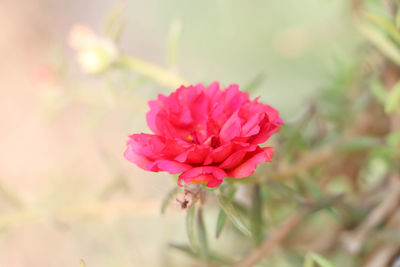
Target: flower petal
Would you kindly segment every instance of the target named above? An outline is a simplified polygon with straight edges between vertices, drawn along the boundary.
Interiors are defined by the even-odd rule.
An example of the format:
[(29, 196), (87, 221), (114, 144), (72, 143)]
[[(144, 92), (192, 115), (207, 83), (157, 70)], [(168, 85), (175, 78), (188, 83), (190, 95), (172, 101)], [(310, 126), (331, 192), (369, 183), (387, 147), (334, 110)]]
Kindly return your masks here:
[(226, 172), (221, 169), (217, 167), (211, 166), (202, 166), (198, 167), (192, 168), (182, 173), (179, 177), (179, 182), (184, 179), (185, 183), (188, 183), (194, 181), (194, 183), (198, 183), (198, 181), (202, 181), (207, 182), (207, 184), (213, 185), (218, 184), (218, 181), (214, 181), (216, 178), (216, 180), (220, 180), (222, 181), (227, 176)]
[(273, 147), (266, 147), (264, 148), (260, 148), (253, 152), (247, 160), (243, 162), (243, 163), (232, 170), (228, 172), (228, 176), (236, 178), (242, 178), (247, 177), (253, 174), (258, 164), (262, 162), (266, 161), (270, 162), (273, 155)]
[(145, 170), (147, 170), (147, 166), (148, 166), (154, 161), (150, 160), (144, 156), (141, 156), (136, 153), (129, 147), (125, 150), (124, 155), (124, 157), (129, 161), (135, 164), (139, 167)]
[(177, 174), (183, 172), (192, 168), (190, 165), (178, 162), (171, 160), (156, 160), (148, 166), (147, 165), (147, 170), (155, 172), (164, 171), (165, 171), (171, 174)]
[(217, 148), (210, 152), (204, 162), (205, 166), (206, 165), (213, 163), (218, 163), (223, 161), (230, 155), (233, 148), (233, 144), (231, 143), (227, 143)]
[(209, 146), (202, 146), (194, 145), (192, 148), (188, 149), (184, 152), (175, 157), (175, 160), (179, 162), (183, 162), (191, 164), (198, 164), (203, 163), (207, 155), (210, 153), (211, 149)]
[(230, 141), (234, 138), (240, 136), (241, 130), (240, 118), (238, 116), (237, 112), (234, 112), (230, 117), (224, 124), (221, 129), (220, 134), (220, 139), (222, 143), (226, 143)]
[(225, 169), (231, 169), (235, 167), (242, 162), (242, 161), (248, 153), (253, 151), (260, 147), (256, 146), (258, 145), (251, 145), (253, 146), (248, 146), (239, 150), (238, 150), (230, 155), (226, 160), (219, 165), (220, 168)]

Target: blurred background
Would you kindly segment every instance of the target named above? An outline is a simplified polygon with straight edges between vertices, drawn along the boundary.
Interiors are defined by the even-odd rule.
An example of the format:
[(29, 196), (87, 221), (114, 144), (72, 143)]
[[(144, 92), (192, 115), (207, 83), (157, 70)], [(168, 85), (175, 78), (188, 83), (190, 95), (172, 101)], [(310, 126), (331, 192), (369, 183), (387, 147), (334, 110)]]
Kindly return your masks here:
[[(177, 185), (170, 175), (149, 173), (141, 170), (123, 158), (127, 135), (136, 132), (149, 132), (145, 122), (148, 100), (155, 98), (157, 94), (170, 92), (173, 88), (149, 81), (127, 71), (114, 71), (101, 76), (84, 74), (76, 60), (76, 53), (68, 46), (68, 34), (75, 24), (88, 25), (98, 36), (103, 34), (106, 21), (113, 9), (122, 2), (111, 0), (62, 1), (50, 0), (20, 1), (0, 0), (0, 9), (0, 266), (10, 267), (79, 266), (80, 259), (84, 259), (88, 267), (117, 266), (199, 266), (196, 262), (179, 252), (168, 249), (168, 242), (187, 242), (184, 227), (185, 214), (172, 204), (162, 216), (160, 212), (161, 204), (167, 192)], [(222, 85), (237, 83), (243, 88), (255, 81), (262, 81), (261, 85), (251, 91), (252, 97), (261, 96), (261, 100), (278, 108), (284, 120), (289, 122), (305, 109), (304, 104), (326, 87), (341, 69), (357, 58), (361, 40), (352, 23), (352, 2), (347, 0), (287, 0), (283, 1), (261, 0), (248, 1), (216, 0), (191, 1), (185, 0), (133, 0), (122, 3), (125, 7), (121, 17), (126, 24), (119, 43), (121, 51), (178, 73), (189, 83), (220, 81)], [(239, 242), (231, 235), (223, 235), (217, 242), (210, 230), (211, 247), (229, 253), (228, 245), (244, 251), (246, 245)], [(172, 29), (177, 22), (182, 29), (177, 47), (176, 60), (170, 60), (168, 49)], [(206, 223), (213, 229), (218, 208), (209, 202), (206, 213)]]

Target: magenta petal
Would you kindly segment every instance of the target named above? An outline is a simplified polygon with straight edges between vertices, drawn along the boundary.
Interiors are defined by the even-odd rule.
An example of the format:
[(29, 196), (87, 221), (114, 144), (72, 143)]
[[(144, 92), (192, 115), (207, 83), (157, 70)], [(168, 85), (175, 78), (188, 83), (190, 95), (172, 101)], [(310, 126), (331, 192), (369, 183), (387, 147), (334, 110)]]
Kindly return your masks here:
[(124, 157), (129, 161), (135, 164), (139, 167), (145, 170), (147, 170), (147, 166), (148, 166), (153, 162), (144, 156), (137, 155), (129, 146), (124, 153)]
[(175, 160), (179, 162), (185, 162), (191, 164), (198, 164), (203, 163), (203, 162), (208, 154), (210, 153), (211, 149), (209, 146), (197, 146), (197, 145), (190, 148), (188, 149), (184, 152), (175, 157)]
[(242, 161), (248, 153), (249, 152), (251, 152), (257, 149), (259, 147), (255, 145), (252, 146), (249, 146), (239, 150), (230, 155), (226, 160), (219, 165), (220, 168), (225, 169), (231, 169), (233, 168), (242, 162)]
[[(182, 180), (183, 180), (187, 183), (193, 182), (194, 183), (198, 183), (207, 182), (205, 183), (212, 185), (208, 187), (211, 187), (216, 186), (222, 183), (223, 178), (227, 176), (226, 172), (217, 167), (209, 166), (202, 166), (200, 167), (196, 167), (188, 170), (181, 174), (179, 177), (178, 184)], [(219, 180), (222, 182), (219, 182), (215, 180)]]
[(247, 177), (253, 174), (258, 164), (262, 162), (266, 161), (270, 162), (273, 155), (273, 147), (266, 147), (261, 149), (259, 149), (254, 152), (252, 156), (243, 163), (229, 172), (228, 171), (228, 176), (236, 178), (242, 178)]
[(127, 142), (127, 147), (131, 149), (134, 152), (138, 154), (143, 155), (148, 157), (157, 158), (161, 151), (164, 149), (165, 145), (165, 141), (163, 137), (155, 135), (149, 134), (135, 134), (129, 136), (129, 140)]
[(240, 118), (238, 117), (237, 112), (234, 112), (230, 117), (224, 124), (221, 129), (220, 134), (220, 139), (222, 143), (226, 143), (230, 141), (234, 138), (240, 136), (241, 130)]
[(233, 144), (231, 143), (227, 143), (213, 150), (207, 157), (204, 162), (205, 166), (206, 165), (213, 163), (218, 163), (224, 161), (231, 153), (233, 146)]
[(165, 171), (171, 174), (177, 174), (183, 172), (192, 168), (190, 165), (170, 160), (158, 160), (150, 164), (147, 168), (148, 170), (156, 172), (161, 171)]
[(253, 144), (259, 144), (263, 143), (268, 140), (271, 135), (279, 131), (280, 129), (280, 124), (278, 123), (272, 123), (270, 122), (265, 118), (261, 124), (260, 125), (261, 129), (260, 129), (259, 133), (249, 139), (249, 142)]
[(183, 179), (188, 178), (193, 178), (198, 176), (201, 175), (213, 174), (216, 178), (221, 179), (222, 179), (227, 176), (225, 171), (217, 167), (211, 166), (199, 166), (201, 167), (196, 167), (186, 171), (185, 172), (181, 174), (181, 176)]
[(213, 178), (215, 179), (211, 179), (207, 182), (206, 186), (210, 188), (214, 188), (219, 186), (223, 181), (223, 179), (219, 179)]

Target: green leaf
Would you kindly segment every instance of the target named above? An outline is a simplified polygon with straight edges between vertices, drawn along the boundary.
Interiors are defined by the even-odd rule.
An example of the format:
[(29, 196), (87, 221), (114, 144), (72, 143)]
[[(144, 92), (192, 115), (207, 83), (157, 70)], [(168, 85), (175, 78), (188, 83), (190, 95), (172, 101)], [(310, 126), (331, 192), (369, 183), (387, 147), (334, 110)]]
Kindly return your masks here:
[(352, 139), (346, 142), (340, 146), (340, 149), (344, 151), (354, 151), (363, 150), (365, 149), (377, 147), (382, 145), (383, 143), (381, 139), (373, 137), (364, 136), (360, 136)]
[(182, 24), (181, 20), (177, 19), (173, 20), (170, 26), (168, 41), (167, 56), (168, 65), (174, 66), (178, 63), (177, 62), (179, 47), (180, 42), (182, 33)]
[(83, 259), (80, 261), (80, 267), (86, 267), (86, 265)]
[(194, 252), (191, 247), (186, 245), (176, 244), (170, 243), (169, 245), (170, 247), (178, 250), (188, 255), (189, 256), (196, 258), (198, 257), (197, 253)]
[(389, 146), (394, 147), (398, 146), (400, 143), (400, 131), (395, 131), (390, 133), (389, 133), (387, 137), (387, 142)]
[(219, 238), (220, 234), (221, 234), (227, 218), (226, 213), (225, 213), (222, 208), (219, 212), (217, 220), (216, 233), (216, 238)]
[(181, 190), (179, 187), (174, 187), (173, 189), (169, 191), (167, 195), (165, 197), (162, 203), (161, 210), (161, 214), (164, 214), (167, 207), (172, 200)]
[(372, 14), (366, 14), (367, 19), (381, 27), (385, 32), (389, 34), (389, 36), (393, 39), (399, 44), (400, 44), (400, 33), (394, 24), (390, 21), (386, 20), (386, 19), (376, 15)]
[[(191, 257), (197, 259), (199, 258), (199, 254), (193, 251), (190, 247), (190, 246), (179, 244), (170, 243), (169, 246), (170, 247), (174, 249), (178, 250)], [(232, 260), (220, 255), (216, 253), (210, 252), (210, 260), (217, 263), (225, 265), (230, 265), (232, 262)]]
[[(223, 209), (220, 209), (217, 220), (216, 231), (216, 238), (219, 238), (220, 234), (221, 234), (226, 221), (227, 216)], [(228, 193), (228, 198), (231, 202), (233, 198), (237, 190), (238, 189), (234, 186), (232, 184)]]
[(198, 246), (197, 245), (197, 241), (196, 241), (194, 225), (195, 211), (195, 205), (193, 205), (187, 210), (186, 221), (186, 230), (188, 237), (189, 242), (191, 246), (194, 251), (197, 251)]
[(383, 104), (386, 102), (388, 95), (387, 90), (382, 83), (378, 78), (376, 78), (371, 81), (371, 85), (370, 89), (372, 94), (379, 102)]
[(400, 82), (399, 82), (390, 90), (389, 94), (385, 103), (385, 112), (388, 114), (392, 113), (399, 110), (400, 108)]
[(335, 265), (328, 260), (322, 256), (316, 253), (312, 252), (311, 252), (306, 255), (303, 267), (314, 267), (314, 263), (316, 263), (321, 267), (335, 267)]
[(290, 187), (284, 184), (273, 179), (268, 179), (267, 182), (268, 185), (274, 189), (274, 192), (276, 192), (288, 198), (300, 203), (304, 204), (309, 202), (307, 199), (300, 195), (300, 194)]
[(204, 222), (202, 210), (200, 207), (197, 214), (197, 226), (198, 232), (199, 248), (200, 254), (204, 262), (208, 263), (210, 258), (209, 251), (208, 247), (207, 234)]
[(399, 50), (394, 43), (385, 36), (380, 32), (372, 27), (372, 26), (365, 24), (359, 24), (358, 27), (359, 30), (362, 35), (371, 42), (387, 57), (397, 64), (400, 64), (400, 52)]
[(244, 234), (249, 237), (251, 236), (251, 233), (247, 225), (243, 219), (240, 214), (234, 207), (229, 199), (221, 194), (222, 193), (217, 193), (217, 197), (220, 205), (222, 209), (223, 209), (227, 216), (233, 224), (238, 230)]
[(121, 22), (120, 19), (122, 14), (126, 8), (126, 3), (121, 3), (123, 4), (119, 4), (114, 7), (106, 21), (105, 25), (104, 30), (105, 35), (116, 42), (119, 40), (124, 27), (125, 27), (125, 22)]

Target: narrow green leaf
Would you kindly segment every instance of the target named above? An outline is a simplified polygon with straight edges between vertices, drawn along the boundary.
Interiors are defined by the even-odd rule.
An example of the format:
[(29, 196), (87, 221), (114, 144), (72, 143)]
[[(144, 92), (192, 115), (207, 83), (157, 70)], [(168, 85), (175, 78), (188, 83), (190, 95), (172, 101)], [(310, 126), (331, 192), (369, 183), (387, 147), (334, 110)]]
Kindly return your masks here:
[(263, 238), (262, 227), (262, 207), (261, 190), (260, 185), (256, 184), (253, 188), (252, 201), (251, 217), (250, 224), (251, 230), (256, 246), (260, 245)]
[(359, 24), (358, 27), (359, 30), (362, 35), (371, 42), (387, 57), (397, 64), (400, 64), (400, 52), (399, 50), (393, 42), (376, 29), (375, 30), (372, 26), (365, 24)]
[(365, 136), (362, 136), (351, 139), (340, 146), (340, 149), (344, 151), (352, 151), (363, 150), (379, 146), (383, 144), (382, 140), (378, 138)]
[(115, 6), (110, 13), (110, 14), (106, 20), (105, 26), (104, 27), (104, 31), (105, 35), (109, 36), (111, 40), (118, 41), (120, 37), (120, 36), (125, 25), (125, 23), (120, 21), (122, 13), (123, 13), (126, 8), (126, 4), (122, 3)]
[(274, 192), (277, 192), (286, 197), (302, 204), (308, 203), (309, 201), (298, 193), (298, 192), (286, 185), (273, 179), (268, 179), (267, 182), (268, 185), (274, 188)]
[(220, 255), (212, 252), (210, 252), (210, 257), (211, 261), (219, 263), (219, 264), (228, 265), (230, 266), (232, 264), (233, 260)]
[(195, 205), (193, 205), (187, 210), (186, 221), (186, 229), (188, 237), (189, 242), (191, 246), (194, 251), (197, 251), (197, 243), (195, 235), (194, 223), (195, 213)]
[(221, 209), (218, 214), (216, 230), (216, 238), (219, 238), (220, 234), (221, 234), (227, 218), (226, 213)]
[[(169, 246), (170, 247), (174, 249), (178, 250), (191, 257), (197, 259), (199, 259), (199, 254), (193, 251), (190, 247), (190, 246), (179, 244), (170, 243)], [(221, 264), (228, 265), (232, 263), (232, 260), (216, 253), (210, 252), (210, 260), (217, 263)]]
[(170, 26), (168, 41), (167, 56), (168, 65), (173, 66), (175, 66), (177, 63), (179, 48), (182, 32), (182, 24), (181, 20), (177, 19), (173, 20)]
[(249, 237), (251, 236), (251, 233), (247, 225), (241, 216), (239, 212), (235, 209), (230, 200), (221, 194), (222, 193), (217, 193), (217, 197), (220, 205), (222, 209), (223, 209), (227, 216), (236, 228), (244, 234)]
[(189, 256), (196, 258), (198, 258), (198, 255), (194, 252), (190, 246), (178, 244), (170, 243), (169, 246), (170, 247), (178, 250), (188, 255)]
[(110, 39), (117, 43), (121, 38), (124, 28), (125, 30), (126, 22), (121, 22), (117, 24), (116, 24), (112, 33), (110, 33)]
[(197, 213), (197, 226), (198, 232), (199, 248), (200, 254), (204, 262), (207, 263), (209, 262), (210, 258), (208, 246), (207, 234), (206, 229), (204, 222), (202, 209), (200, 207)]
[(396, 27), (392, 22), (387, 20), (384, 18), (377, 15), (371, 14), (366, 14), (367, 19), (368, 19), (379, 26), (386, 32), (391, 36), (391, 38), (395, 40), (399, 45), (400, 43), (400, 33)]
[(311, 252), (307, 254), (305, 258), (304, 267), (314, 267), (314, 263), (316, 263), (321, 267), (335, 267), (335, 265), (328, 260), (322, 256), (316, 253), (312, 252)]
[(400, 82), (399, 82), (390, 90), (389, 94), (385, 103), (385, 112), (388, 114), (392, 113), (399, 110), (400, 108)]
[(383, 104), (386, 102), (388, 95), (386, 88), (384, 86), (381, 81), (377, 78), (376, 78), (371, 81), (371, 85), (370, 89), (372, 94), (379, 102)]
[(339, 200), (343, 198), (343, 194), (337, 194), (337, 195), (325, 197), (320, 197), (316, 202), (311, 208), (308, 212), (313, 213), (323, 209), (327, 209), (335, 216), (337, 216), (337, 212), (334, 210), (332, 206)]
[(167, 195), (165, 197), (162, 203), (161, 210), (161, 214), (164, 214), (167, 207), (172, 200), (181, 190), (179, 187), (174, 187), (173, 189), (169, 191)]
[[(219, 238), (220, 234), (221, 234), (227, 218), (226, 214), (223, 209), (220, 209), (217, 220), (216, 231), (216, 238)], [(237, 189), (236, 187), (232, 185), (228, 193), (228, 196), (227, 196), (230, 201), (232, 201)]]

